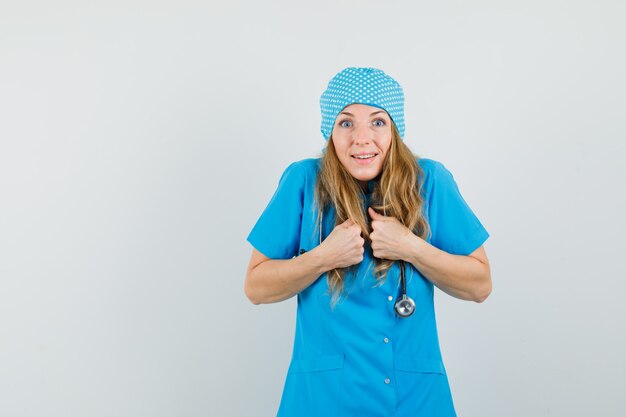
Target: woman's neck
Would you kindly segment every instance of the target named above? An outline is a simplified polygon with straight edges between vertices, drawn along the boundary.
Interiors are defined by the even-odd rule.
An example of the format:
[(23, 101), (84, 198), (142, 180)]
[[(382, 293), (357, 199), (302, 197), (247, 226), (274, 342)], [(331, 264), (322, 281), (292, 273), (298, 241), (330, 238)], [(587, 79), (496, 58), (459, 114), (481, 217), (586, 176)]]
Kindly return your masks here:
[(373, 192), (374, 184), (375, 184), (375, 180), (371, 180), (367, 181), (359, 181), (360, 187), (361, 185), (361, 190), (366, 194)]

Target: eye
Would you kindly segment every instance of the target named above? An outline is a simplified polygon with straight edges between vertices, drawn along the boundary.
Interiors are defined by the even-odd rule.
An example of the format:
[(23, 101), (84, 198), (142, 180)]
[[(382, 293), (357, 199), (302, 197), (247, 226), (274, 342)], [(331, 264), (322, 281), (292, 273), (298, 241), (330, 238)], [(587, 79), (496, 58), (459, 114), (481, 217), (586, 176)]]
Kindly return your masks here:
[(344, 120), (339, 123), (339, 125), (342, 127), (351, 127), (344, 124), (349, 123), (351, 125), (351, 122), (348, 120)]
[[(384, 126), (386, 124), (384, 120), (380, 119), (378, 119), (373, 122), (375, 126), (380, 127)], [(378, 122), (381, 124), (376, 124)]]

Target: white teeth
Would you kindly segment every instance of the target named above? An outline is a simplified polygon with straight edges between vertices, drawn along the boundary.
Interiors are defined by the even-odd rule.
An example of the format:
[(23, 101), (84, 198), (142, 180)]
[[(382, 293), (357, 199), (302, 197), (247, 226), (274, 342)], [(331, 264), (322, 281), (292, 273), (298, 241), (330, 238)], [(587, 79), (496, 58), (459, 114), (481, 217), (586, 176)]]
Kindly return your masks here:
[(375, 156), (375, 154), (371, 154), (369, 155), (354, 155), (355, 158), (360, 159), (367, 159)]

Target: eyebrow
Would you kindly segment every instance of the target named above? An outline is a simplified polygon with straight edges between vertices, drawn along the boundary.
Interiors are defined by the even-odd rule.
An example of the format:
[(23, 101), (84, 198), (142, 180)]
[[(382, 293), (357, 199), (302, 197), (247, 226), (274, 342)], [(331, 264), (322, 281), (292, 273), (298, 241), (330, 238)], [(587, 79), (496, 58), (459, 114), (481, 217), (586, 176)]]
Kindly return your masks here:
[[(376, 111), (370, 114), (370, 116), (372, 116), (379, 113), (384, 113), (384, 110), (378, 110), (380, 111)], [(345, 112), (343, 111), (339, 113), (342, 114), (348, 115), (354, 117), (354, 115), (348, 112)]]

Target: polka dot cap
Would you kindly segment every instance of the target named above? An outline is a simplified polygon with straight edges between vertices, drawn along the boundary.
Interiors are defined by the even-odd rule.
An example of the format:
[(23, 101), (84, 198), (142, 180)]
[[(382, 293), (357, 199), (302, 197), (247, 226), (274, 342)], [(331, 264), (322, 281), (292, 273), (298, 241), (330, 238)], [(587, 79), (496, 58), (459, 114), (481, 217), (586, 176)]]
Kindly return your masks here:
[(399, 83), (379, 69), (368, 67), (348, 67), (339, 72), (329, 81), (328, 86), (321, 96), (320, 103), (322, 119), (321, 124), (321, 131), (326, 141), (330, 137), (338, 114), (348, 105), (358, 103), (385, 109), (396, 126), (402, 139), (404, 139), (404, 96), (403, 91)]

